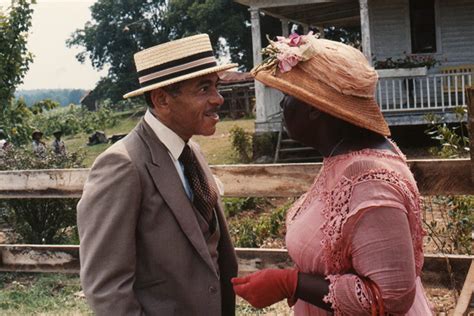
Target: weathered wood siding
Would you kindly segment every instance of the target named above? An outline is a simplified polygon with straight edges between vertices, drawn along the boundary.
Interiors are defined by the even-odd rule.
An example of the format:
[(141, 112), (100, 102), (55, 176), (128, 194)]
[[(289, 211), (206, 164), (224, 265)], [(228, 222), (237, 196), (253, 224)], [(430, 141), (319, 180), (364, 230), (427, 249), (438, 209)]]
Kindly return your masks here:
[(369, 3), (369, 13), (371, 33), (372, 37), (371, 41), (372, 47), (372, 53), (379, 61), (389, 57), (398, 57), (403, 55), (403, 52), (410, 52), (410, 34), (408, 0), (371, 0)]
[(438, 58), (443, 62), (442, 66), (465, 64), (474, 64), (474, 1), (470, 0), (440, 0), (439, 7), (439, 16), (440, 22), (439, 24), (442, 42), (441, 53)]
[[(470, 0), (437, 0), (435, 5), (437, 30), (437, 53), (433, 56), (442, 62), (441, 66), (447, 66), (463, 64), (474, 64), (474, 1)], [(391, 57), (397, 58), (402, 57), (404, 52), (411, 53), (410, 27), (409, 8), (409, 0), (371, 0), (369, 10), (372, 38), (372, 53), (379, 60)], [(431, 72), (437, 72), (435, 68)]]

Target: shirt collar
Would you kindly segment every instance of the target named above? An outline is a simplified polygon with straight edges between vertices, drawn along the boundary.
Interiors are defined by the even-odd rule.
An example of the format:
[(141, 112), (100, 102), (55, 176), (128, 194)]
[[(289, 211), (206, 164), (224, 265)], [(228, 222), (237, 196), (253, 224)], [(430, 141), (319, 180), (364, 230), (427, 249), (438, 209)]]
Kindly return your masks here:
[(180, 137), (173, 131), (161, 122), (160, 122), (158, 118), (153, 115), (149, 109), (145, 113), (144, 119), (149, 125), (159, 139), (165, 146), (168, 150), (173, 158), (177, 161), (181, 154), (185, 145), (184, 140)]

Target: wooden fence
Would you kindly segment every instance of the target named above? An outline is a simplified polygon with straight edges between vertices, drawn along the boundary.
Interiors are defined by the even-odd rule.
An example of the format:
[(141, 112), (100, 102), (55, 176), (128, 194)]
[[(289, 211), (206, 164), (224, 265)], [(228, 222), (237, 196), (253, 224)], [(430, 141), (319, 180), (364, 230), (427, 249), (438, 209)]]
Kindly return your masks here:
[[(211, 166), (212, 171), (223, 182), (226, 189), (224, 197), (244, 197), (251, 196), (274, 197), (285, 197), (298, 196), (307, 190), (321, 167), (320, 163), (310, 163), (306, 164), (236, 165)], [(89, 169), (68, 169), (64, 170), (46, 170), (4, 171), (0, 172), (0, 198), (5, 199), (30, 198), (69, 198), (80, 197), (83, 185), (88, 174)], [(471, 159), (439, 160), (410, 160), (409, 164), (417, 182), (422, 195), (452, 194), (456, 195), (463, 194), (474, 195), (474, 133), (470, 133), (471, 141)], [(77, 273), (79, 269), (79, 246), (64, 245), (60, 246), (46, 245), (0, 245), (0, 271), (54, 272)], [(425, 273), (440, 271), (442, 265), (449, 261), (455, 271), (468, 271), (456, 306), (455, 315), (464, 315), (469, 307), (474, 289), (474, 256), (438, 255), (426, 255)], [(244, 273), (268, 267), (285, 267), (291, 263), (286, 251), (281, 249), (252, 249), (238, 248), (239, 270)], [(474, 89), (468, 90), (469, 108), (470, 113), (474, 113)], [(474, 115), (469, 115), (469, 129), (474, 132)], [(446, 277), (445, 273), (439, 277)]]

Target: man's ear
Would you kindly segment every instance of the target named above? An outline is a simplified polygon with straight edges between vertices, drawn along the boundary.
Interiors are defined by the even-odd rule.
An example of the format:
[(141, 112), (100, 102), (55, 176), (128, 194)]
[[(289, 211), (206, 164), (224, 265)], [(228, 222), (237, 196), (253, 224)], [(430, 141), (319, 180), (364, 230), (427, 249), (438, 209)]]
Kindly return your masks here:
[(152, 90), (150, 96), (154, 106), (155, 111), (160, 111), (167, 110), (169, 105), (168, 100), (168, 95), (163, 89), (157, 88), (159, 89)]

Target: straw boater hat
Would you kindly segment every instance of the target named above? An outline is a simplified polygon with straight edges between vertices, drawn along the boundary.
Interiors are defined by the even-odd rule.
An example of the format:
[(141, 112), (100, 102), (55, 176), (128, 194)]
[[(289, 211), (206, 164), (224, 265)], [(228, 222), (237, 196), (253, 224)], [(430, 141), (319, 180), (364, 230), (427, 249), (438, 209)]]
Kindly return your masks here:
[(126, 98), (140, 95), (145, 92), (189, 79), (234, 68), (237, 64), (218, 65), (213, 53), (211, 42), (207, 34), (201, 34), (180, 39), (155, 46), (139, 52), (134, 55), (135, 64), (137, 69), (141, 88), (123, 95)]
[(364, 55), (359, 50), (341, 43), (317, 38), (310, 34), (304, 36), (293, 35), (288, 38), (279, 37), (276, 42), (271, 41), (269, 46), (262, 51), (268, 56), (262, 64), (254, 68), (252, 72), (256, 79), (269, 86), (301, 100), (330, 115), (388, 137), (391, 133), (375, 99), (375, 91), (378, 79), (377, 73), (368, 63)]

